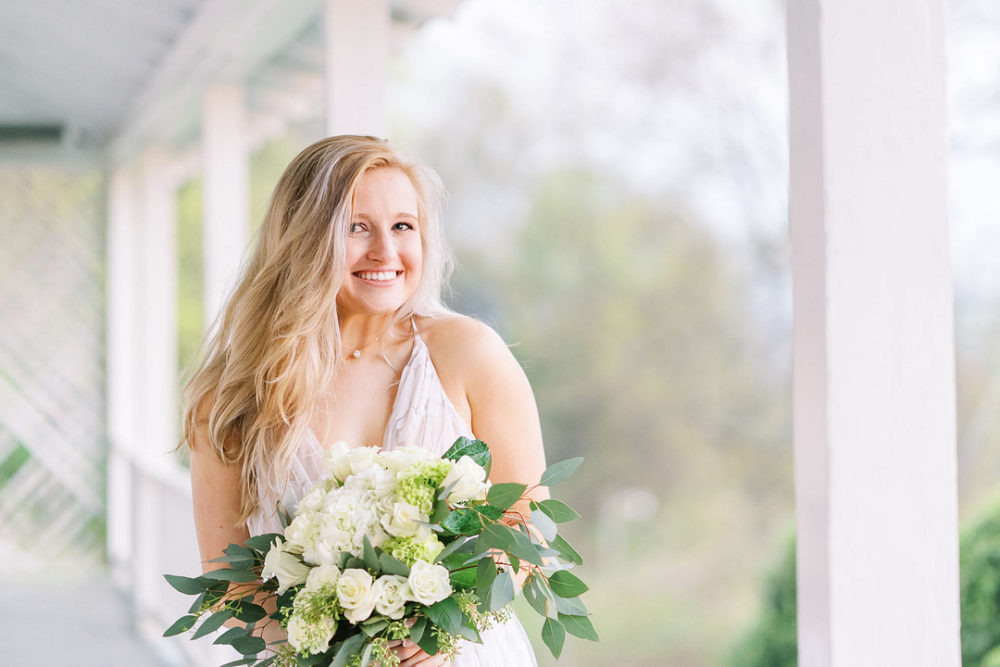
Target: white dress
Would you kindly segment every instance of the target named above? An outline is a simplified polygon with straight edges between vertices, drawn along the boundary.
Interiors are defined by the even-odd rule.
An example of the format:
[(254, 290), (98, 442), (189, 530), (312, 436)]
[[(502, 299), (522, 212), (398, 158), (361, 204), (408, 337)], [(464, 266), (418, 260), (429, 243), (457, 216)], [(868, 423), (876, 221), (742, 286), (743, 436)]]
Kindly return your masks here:
[[(471, 429), (457, 412), (444, 391), (425, 344), (414, 330), (414, 343), (410, 357), (402, 372), (393, 406), (383, 439), (383, 449), (387, 451), (399, 446), (418, 446), (438, 455), (443, 454), (459, 436), (473, 437)], [(531, 645), (520, 623), (515, 616), (509, 622), (482, 632), (483, 644), (461, 641), (461, 652), (453, 667), (537, 667)], [(311, 429), (292, 461), (292, 468), (282, 505), (289, 511), (293, 511), (299, 500), (324, 473), (320, 458), (323, 449)], [(280, 521), (270, 508), (262, 507), (247, 520), (250, 535), (282, 532)]]

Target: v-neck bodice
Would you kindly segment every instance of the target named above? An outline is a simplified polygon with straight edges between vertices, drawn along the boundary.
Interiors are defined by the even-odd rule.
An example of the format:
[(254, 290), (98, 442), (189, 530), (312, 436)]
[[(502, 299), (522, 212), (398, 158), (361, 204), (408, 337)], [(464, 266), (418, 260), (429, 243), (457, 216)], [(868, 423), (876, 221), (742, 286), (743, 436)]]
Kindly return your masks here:
[[(400, 376), (394, 401), (383, 435), (382, 448), (387, 451), (403, 446), (419, 447), (437, 455), (443, 454), (459, 436), (473, 437), (471, 428), (457, 411), (445, 392), (433, 364), (427, 346), (415, 329), (413, 348)], [(325, 473), (321, 461), (321, 454), (331, 443), (321, 443), (311, 429), (307, 429), (306, 436), (292, 457), (281, 503), (286, 512), (293, 512), (298, 502)], [(249, 517), (247, 524), (251, 534), (281, 532), (281, 525), (274, 507), (274, 500), (262, 502), (257, 511)]]
[[(473, 437), (472, 430), (447, 397), (425, 344), (414, 328), (414, 347), (401, 375), (393, 405), (383, 436), (382, 449), (389, 450), (403, 446), (419, 447), (438, 455), (443, 454), (459, 436)], [(453, 662), (454, 667), (537, 667), (531, 645), (520, 623), (515, 617), (482, 632), (483, 644), (461, 640), (461, 653)], [(320, 456), (327, 446), (320, 443), (309, 428), (305, 438), (291, 458), (282, 506), (288, 513), (293, 513), (299, 501), (325, 473)], [(284, 532), (272, 501), (262, 499), (261, 505), (248, 520), (247, 525), (251, 535)]]

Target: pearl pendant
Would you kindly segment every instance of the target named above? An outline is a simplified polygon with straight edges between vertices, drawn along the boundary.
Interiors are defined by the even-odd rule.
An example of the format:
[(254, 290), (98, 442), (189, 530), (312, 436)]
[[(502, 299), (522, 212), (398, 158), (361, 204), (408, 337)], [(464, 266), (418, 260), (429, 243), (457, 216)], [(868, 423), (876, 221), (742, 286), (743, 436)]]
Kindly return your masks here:
[(361, 351), (362, 350), (358, 349), (354, 351), (352, 355), (354, 359), (359, 359), (361, 355)]

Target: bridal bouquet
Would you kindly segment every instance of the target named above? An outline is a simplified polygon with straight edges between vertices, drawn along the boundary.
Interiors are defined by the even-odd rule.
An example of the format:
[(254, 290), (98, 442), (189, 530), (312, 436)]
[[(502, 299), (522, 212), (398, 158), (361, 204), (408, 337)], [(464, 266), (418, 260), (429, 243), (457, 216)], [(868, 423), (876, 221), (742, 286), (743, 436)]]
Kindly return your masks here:
[[(557, 524), (579, 517), (576, 512), (560, 500), (529, 501), (530, 518), (511, 509), (530, 489), (519, 483), (491, 484), (487, 479), (492, 458), (485, 442), (460, 438), (440, 459), (420, 449), (402, 448), (384, 453), (373, 447), (351, 449), (339, 442), (324, 453), (325, 476), (301, 499), (293, 518), (283, 517), (284, 533), (253, 536), (243, 545), (230, 544), (218, 561), (229, 565), (194, 578), (166, 575), (167, 581), (181, 593), (197, 596), (189, 612), (163, 633), (167, 636), (193, 631), (192, 639), (215, 633), (230, 618), (240, 623), (218, 635), (214, 643), (231, 645), (244, 657), (225, 665), (331, 665), (335, 667), (400, 664), (388, 642), (409, 638), (428, 653), (458, 654), (460, 639), (479, 642), (481, 631), (510, 617), (509, 604), (515, 596), (514, 574), (524, 575), (521, 592), (531, 607), (544, 617), (542, 640), (558, 658), (567, 633), (596, 642), (598, 637), (579, 596), (589, 588), (569, 570), (583, 559), (559, 533)], [(569, 477), (583, 460), (578, 457), (548, 466), (538, 483), (547, 487)], [(287, 630), (288, 641), (273, 645), (271, 655), (258, 661), (258, 655), (268, 647), (260, 636), (262, 625), (278, 622)]]

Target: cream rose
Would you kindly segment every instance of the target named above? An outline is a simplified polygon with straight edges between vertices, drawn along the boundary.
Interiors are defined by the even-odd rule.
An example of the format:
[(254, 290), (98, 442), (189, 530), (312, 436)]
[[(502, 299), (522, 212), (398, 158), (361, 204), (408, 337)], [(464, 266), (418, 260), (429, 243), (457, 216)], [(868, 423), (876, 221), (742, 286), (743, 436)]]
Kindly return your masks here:
[(374, 582), (375, 597), (375, 611), (391, 619), (399, 619), (403, 617), (405, 603), (411, 598), (411, 592), (407, 578), (396, 575), (384, 575)]
[(485, 499), (486, 489), (485, 481), (486, 477), (485, 469), (468, 456), (462, 456), (453, 466), (451, 470), (442, 482), (442, 487), (447, 488), (454, 483), (447, 500), (452, 503), (459, 503), (474, 499)]
[(306, 565), (296, 556), (286, 550), (285, 545), (280, 539), (276, 539), (265, 557), (264, 566), (261, 573), (263, 578), (277, 577), (279, 585), (278, 592), (283, 593), (290, 587), (304, 583), (309, 572), (310, 568)]
[(353, 623), (360, 623), (370, 616), (374, 608), (376, 595), (373, 586), (373, 578), (366, 570), (351, 568), (345, 570), (340, 576), (336, 584), (338, 600), (344, 609), (344, 615), (347, 620)]
[(449, 596), (452, 591), (448, 569), (440, 565), (432, 564), (418, 559), (412, 566), (408, 581), (412, 595), (411, 600), (427, 605), (433, 604)]
[(412, 536), (418, 532), (422, 522), (427, 522), (429, 518), (426, 514), (420, 512), (418, 508), (411, 504), (404, 502), (395, 502), (390, 512), (382, 516), (380, 520), (381, 525), (389, 534), (399, 537)]

